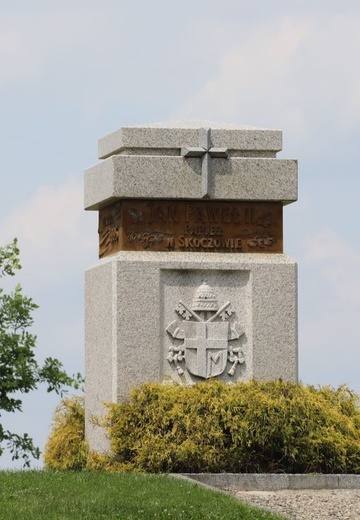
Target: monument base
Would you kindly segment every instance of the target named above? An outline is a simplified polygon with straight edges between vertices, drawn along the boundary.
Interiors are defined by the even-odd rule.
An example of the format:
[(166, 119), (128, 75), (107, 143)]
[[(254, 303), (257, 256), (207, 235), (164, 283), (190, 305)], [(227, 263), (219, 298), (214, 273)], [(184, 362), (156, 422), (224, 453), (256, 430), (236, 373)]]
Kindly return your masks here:
[(281, 378), (288, 381), (297, 381), (297, 264), (285, 254), (240, 254), (165, 252), (120, 252), (98, 262), (86, 271), (86, 435), (92, 450), (107, 451), (108, 445), (100, 428), (91, 425), (91, 415), (101, 417), (104, 412), (103, 402), (120, 402), (128, 397), (131, 388), (145, 382), (160, 382), (168, 380), (188, 385), (212, 378), (228, 383), (257, 379), (266, 381)]

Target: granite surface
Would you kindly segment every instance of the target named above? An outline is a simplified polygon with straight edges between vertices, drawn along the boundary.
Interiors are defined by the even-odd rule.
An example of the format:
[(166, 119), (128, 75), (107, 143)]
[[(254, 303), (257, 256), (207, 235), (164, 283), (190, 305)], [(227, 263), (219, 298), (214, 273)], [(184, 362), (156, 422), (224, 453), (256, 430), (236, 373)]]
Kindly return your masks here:
[[(149, 198), (200, 199), (204, 197), (217, 200), (280, 201), (285, 204), (297, 200), (297, 161), (292, 159), (277, 159), (276, 154), (282, 147), (282, 131), (204, 121), (172, 121), (165, 123), (157, 123), (122, 128), (99, 140), (99, 158), (105, 160), (85, 171), (85, 209), (96, 210), (116, 199), (137, 198)], [(199, 156), (184, 155), (184, 150), (202, 150)], [(216, 156), (216, 150), (223, 150), (222, 157)], [(204, 131), (208, 136), (204, 145)], [(206, 183), (204, 177), (206, 171)]]
[[(298, 491), (296, 490), (355, 489), (360, 490), (360, 474), (315, 474), (261, 473), (183, 473), (180, 477), (192, 480), (200, 483), (201, 485), (210, 486), (220, 489), (233, 489), (237, 491), (248, 491), (255, 492), (289, 490)], [(178, 475), (173, 474), (174, 478)]]
[[(86, 417), (86, 437), (93, 449), (100, 452), (107, 452), (109, 445), (102, 429), (93, 424), (92, 415), (100, 420), (105, 411), (103, 402), (115, 402), (116, 396), (115, 379), (113, 375), (116, 368), (116, 333), (113, 315), (116, 310), (116, 294), (113, 290), (115, 272), (113, 263), (109, 262), (100, 264), (96, 269), (87, 270), (85, 274), (86, 297), (85, 302), (85, 375), (86, 385), (85, 389)], [(92, 318), (96, 316), (96, 323), (89, 322)]]
[[(184, 199), (193, 200), (202, 198), (201, 158), (192, 158), (164, 156), (116, 155), (90, 168), (85, 171), (85, 209), (95, 210), (116, 199), (144, 198), (149, 199)], [(280, 201), (285, 204), (297, 200), (297, 161), (289, 159), (230, 157), (226, 159), (212, 158), (210, 163), (209, 186), (209, 198), (213, 200), (276, 201)]]
[[(220, 305), (227, 301), (231, 302), (235, 318), (244, 333), (232, 343), (243, 352), (245, 362), (237, 366), (233, 375), (229, 375), (230, 364), (217, 379), (229, 383), (254, 378), (269, 380), (280, 378), (291, 381), (297, 381), (297, 323), (296, 294), (297, 278), (295, 262), (285, 254), (250, 254), (135, 252), (121, 252), (98, 262), (86, 272), (86, 399), (87, 417), (101, 412), (101, 404), (106, 401), (115, 402), (127, 398), (132, 387), (147, 381), (163, 381), (167, 379), (184, 384), (193, 384), (203, 380), (191, 374), (185, 369), (183, 374), (179, 374), (174, 364), (168, 361), (169, 349), (175, 344), (166, 329), (170, 323), (178, 317), (176, 309), (180, 301), (190, 306), (197, 288), (205, 280), (214, 290)], [(96, 449), (104, 442), (88, 427), (87, 436)]]
[(199, 147), (199, 128), (211, 128), (212, 146), (217, 147), (225, 147), (232, 150), (243, 150), (280, 151), (282, 147), (282, 131), (265, 129), (248, 126), (241, 126), (202, 120), (180, 120), (125, 127), (113, 132), (99, 140), (98, 151), (99, 159), (103, 159), (115, 154), (124, 153), (128, 149), (141, 148), (145, 150), (168, 149), (179, 149), (183, 147)]

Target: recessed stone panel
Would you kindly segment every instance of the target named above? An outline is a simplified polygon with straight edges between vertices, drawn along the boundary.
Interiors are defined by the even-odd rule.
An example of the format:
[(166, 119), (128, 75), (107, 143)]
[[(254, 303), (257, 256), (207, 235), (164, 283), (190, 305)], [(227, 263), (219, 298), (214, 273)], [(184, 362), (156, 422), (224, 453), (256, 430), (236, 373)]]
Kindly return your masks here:
[(219, 381), (232, 382), (252, 378), (252, 331), (250, 270), (223, 271), (207, 270), (163, 270), (161, 272), (161, 298), (163, 311), (163, 343), (164, 347), (163, 364), (163, 377), (184, 384), (192, 384), (216, 376)]

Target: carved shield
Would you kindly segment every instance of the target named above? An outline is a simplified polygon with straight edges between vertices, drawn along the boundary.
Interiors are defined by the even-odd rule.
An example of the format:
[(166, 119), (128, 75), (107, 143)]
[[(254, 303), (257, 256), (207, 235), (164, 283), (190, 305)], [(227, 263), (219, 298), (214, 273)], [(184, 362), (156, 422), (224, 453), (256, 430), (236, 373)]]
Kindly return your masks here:
[(228, 348), (229, 322), (192, 322), (188, 321), (183, 323), (185, 335), (184, 345), (186, 353), (185, 355), (187, 370), (194, 375), (205, 379), (220, 375), (226, 368)]

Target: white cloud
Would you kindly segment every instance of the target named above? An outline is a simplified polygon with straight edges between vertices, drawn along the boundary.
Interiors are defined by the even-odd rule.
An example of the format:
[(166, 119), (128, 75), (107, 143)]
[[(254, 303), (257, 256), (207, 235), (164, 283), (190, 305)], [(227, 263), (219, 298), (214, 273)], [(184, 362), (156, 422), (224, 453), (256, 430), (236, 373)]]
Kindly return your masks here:
[(4, 29), (0, 29), (0, 84), (6, 84), (23, 78), (36, 76), (39, 68), (39, 61), (38, 56), (30, 42), (26, 42), (22, 35), (17, 31), (2, 28)]
[[(296, 83), (288, 76), (295, 56), (302, 42), (308, 37), (310, 29), (308, 21), (296, 21), (289, 19), (285, 19), (280, 23), (268, 23), (264, 22), (254, 27), (248, 28), (246, 34), (238, 36), (237, 41), (229, 40), (229, 46), (223, 48), (223, 53), (218, 58), (218, 65), (212, 69), (216, 74), (206, 82), (200, 91), (187, 101), (179, 112), (183, 114), (195, 111), (206, 113), (209, 109), (214, 113), (214, 117), (231, 118), (238, 117), (240, 111), (245, 118), (247, 114), (257, 117), (265, 108), (265, 113), (274, 110), (280, 95), (282, 96), (282, 108), (286, 107), (294, 96), (293, 89), (297, 90)], [(293, 88), (289, 90), (289, 79), (293, 84)]]
[[(344, 382), (360, 393), (358, 370), (360, 355), (358, 336), (358, 326), (360, 307), (360, 279), (358, 269), (360, 262), (360, 246), (344, 233), (335, 232), (336, 226), (342, 230), (337, 213), (328, 219), (334, 227), (320, 226), (316, 227), (324, 205), (317, 205), (316, 209), (307, 208), (309, 214), (305, 213), (308, 218), (298, 230), (298, 253), (296, 257), (299, 264), (299, 341), (300, 377), (305, 383), (338, 385)], [(345, 222), (350, 221), (348, 216)]]
[(84, 266), (93, 253), (96, 259), (97, 235), (96, 215), (83, 212), (83, 192), (82, 181), (75, 178), (70, 178), (63, 183), (57, 186), (52, 185), (40, 186), (29, 198), (26, 202), (15, 207), (7, 217), (0, 224), (0, 242), (3, 244), (10, 241), (14, 236), (18, 238), (21, 251), (21, 262), (27, 272), (31, 273), (32, 280), (37, 279), (43, 282), (55, 281), (72, 272), (80, 265)]
[(154, 114), (168, 107), (169, 117), (199, 117), (290, 129), (293, 136), (319, 140), (319, 129), (328, 125), (350, 127), (360, 122), (360, 76), (356, 50), (360, 47), (359, 12), (355, 5), (349, 13), (324, 6), (286, 6), (285, 2), (274, 5), (258, 2), (262, 16), (256, 16), (256, 6), (251, 7), (245, 2), (228, 2), (224, 8), (211, 1), (199, 23), (203, 2), (198, 1), (193, 17), (185, 15), (190, 2), (171, 7), (164, 2), (138, 6), (134, 3), (108, 1), (101, 5), (95, 2), (63, 2), (59, 5), (45, 4), (38, 10), (4, 15), (0, 22), (0, 79), (6, 86), (21, 79), (44, 80), (38, 87), (51, 93), (54, 100), (64, 100), (98, 115), (109, 109), (124, 113), (129, 104), (134, 107), (152, 105)]
[[(175, 117), (202, 117), (240, 122), (244, 124), (254, 124), (291, 129), (291, 134), (298, 139), (311, 140), (313, 145), (332, 146), (326, 139), (328, 133), (337, 129), (348, 129), (360, 122), (360, 70), (356, 63), (357, 50), (360, 46), (359, 13), (343, 14), (336, 12), (325, 13), (315, 11), (302, 13), (297, 16), (278, 15), (276, 19), (271, 18), (240, 31), (237, 38), (228, 37), (227, 45), (221, 42), (222, 50), (212, 68), (204, 78), (202, 86), (185, 101), (175, 113)], [(228, 21), (229, 32), (235, 29)], [(224, 24), (221, 31), (226, 32)], [(318, 154), (323, 150), (317, 148)], [(320, 131), (323, 136), (320, 140)]]
[(305, 243), (305, 260), (308, 262), (319, 262), (340, 259), (351, 254), (351, 246), (345, 243), (344, 239), (333, 231), (329, 229), (323, 229)]
[[(47, 356), (59, 357), (69, 374), (79, 371), (83, 372), (83, 331), (84, 327), (83, 310), (84, 289), (83, 284), (83, 270), (97, 257), (97, 231), (96, 212), (83, 212), (83, 193), (82, 180), (72, 177), (60, 184), (41, 186), (31, 194), (26, 202), (18, 205), (0, 222), (0, 245), (6, 244), (16, 235), (19, 240), (22, 269), (15, 280), (7, 279), (2, 280), (2, 287), (8, 282), (10, 286), (20, 281), (25, 294), (32, 297), (39, 307), (34, 314), (35, 323), (31, 330), (38, 338), (36, 356), (40, 362)], [(59, 400), (59, 396), (49, 396), (43, 387), (35, 393), (31, 393), (25, 400), (24, 413), (4, 416), (3, 425), (19, 433), (28, 432), (42, 448), (45, 442), (52, 413), (56, 404)], [(20, 467), (7, 455), (1, 457), (0, 467)]]
[(35, 80), (43, 77), (54, 68), (54, 64), (66, 66), (71, 63), (75, 64), (79, 55), (85, 52), (88, 56), (96, 52), (98, 41), (94, 36), (104, 20), (105, 13), (99, 8), (88, 6), (63, 5), (55, 8), (47, 6), (40, 10), (27, 12), (3, 14), (0, 21), (0, 85), (11, 85), (20, 80)]
[(12, 289), (15, 283), (20, 283), (26, 295), (31, 296), (39, 307), (34, 314), (34, 325), (31, 330), (37, 335), (39, 347), (37, 358), (42, 359), (49, 355), (60, 358), (70, 372), (82, 371), (83, 358), (84, 302), (84, 270), (97, 259), (97, 212), (84, 212), (82, 181), (76, 178), (70, 178), (58, 186), (51, 185), (40, 186), (24, 204), (18, 205), (0, 224), (0, 244), (3, 245), (16, 236), (19, 241), (22, 270), (17, 274), (14, 280), (9, 278), (2, 280), (2, 286), (8, 290)]
[(348, 243), (340, 236), (328, 229), (324, 229), (310, 239), (305, 242), (304, 261), (315, 270), (317, 271), (319, 277), (318, 282), (327, 284), (328, 295), (335, 301), (338, 308), (346, 308), (350, 313), (352, 307), (360, 307), (360, 279), (359, 275), (360, 255), (360, 249), (356, 243)]

